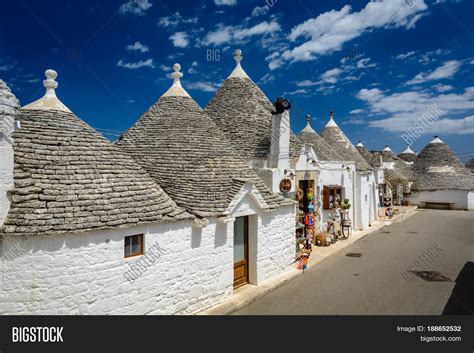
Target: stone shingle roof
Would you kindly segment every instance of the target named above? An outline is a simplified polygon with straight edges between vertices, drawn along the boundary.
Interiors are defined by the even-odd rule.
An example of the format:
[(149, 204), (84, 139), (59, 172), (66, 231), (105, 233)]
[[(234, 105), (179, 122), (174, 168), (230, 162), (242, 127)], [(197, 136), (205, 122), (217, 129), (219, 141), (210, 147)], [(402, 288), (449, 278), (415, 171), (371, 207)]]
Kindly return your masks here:
[(326, 125), (321, 134), (321, 136), (335, 152), (339, 155), (345, 160), (350, 161), (354, 161), (356, 166), (356, 171), (369, 171), (373, 170), (372, 168), (357, 150), (351, 142), (337, 125), (331, 117), (330, 121)]
[(102, 229), (133, 226), (133, 225), (185, 219), (193, 217), (171, 199), (134, 160), (122, 152), (83, 121), (69, 111), (52, 109), (42, 102), (24, 107), (16, 116), (22, 126), (13, 133), (14, 165), (14, 189), (11, 193), (12, 204), (2, 231), (19, 235), (44, 235), (81, 232)]
[(419, 153), (413, 165), (416, 175), (416, 181), (413, 189), (421, 191), (444, 190), (474, 190), (474, 177), (470, 172), (462, 163), (449, 146), (436, 137), (433, 141), (426, 145), (424, 149)]
[[(273, 105), (263, 92), (250, 78), (243, 70), (240, 64), (240, 60), (235, 57), (237, 62), (236, 67), (229, 77), (225, 80), (205, 109), (206, 113), (211, 117), (237, 151), (238, 155), (245, 161), (266, 158), (270, 152), (272, 120)], [(302, 145), (297, 139), (296, 135), (290, 130), (290, 158), (296, 158)], [(239, 49), (236, 53), (242, 54)]]
[(202, 217), (222, 215), (226, 211), (230, 201), (240, 189), (243, 181), (251, 182), (256, 186), (267, 204), (269, 210), (285, 204), (293, 204), (290, 200), (269, 191), (260, 178), (236, 154), (227, 139), (229, 135), (222, 132), (215, 123), (198, 105), (191, 97), (180, 95), (164, 95), (118, 140), (117, 145), (136, 159), (178, 204), (195, 214)]
[(298, 138), (305, 143), (309, 143), (313, 148), (319, 160), (324, 161), (343, 161), (343, 158), (336, 153), (327, 143), (315, 130), (310, 127), (309, 121), (307, 121), (306, 127), (298, 134)]
[(365, 146), (364, 147), (360, 141), (355, 147), (360, 154), (367, 162), (367, 163), (373, 167), (377, 166), (373, 164), (376, 157), (371, 153), (368, 150)]
[(13, 95), (10, 89), (4, 81), (0, 79), (0, 138), (10, 138), (10, 133), (13, 129), (14, 123), (14, 116), (16, 112), (19, 108), (19, 102), (17, 98)]
[(474, 171), (474, 158), (471, 158), (466, 164), (465, 166), (472, 171)]
[(72, 113), (57, 111), (31, 110), (22, 110), (18, 116), (22, 127), (14, 132), (14, 170), (15, 188), (12, 194), (12, 205), (5, 224), (7, 233), (28, 234), (46, 234), (83, 231), (129, 226), (144, 223), (190, 218), (189, 214), (175, 204), (153, 180), (129, 157), (123, 154), (107, 140)]
[(258, 158), (265, 158), (270, 150), (272, 117), (271, 113), (273, 106), (268, 99), (256, 84), (248, 78), (235, 77), (231, 77), (225, 80), (205, 109), (205, 111), (214, 121), (223, 132), (238, 152), (240, 157), (246, 160)]

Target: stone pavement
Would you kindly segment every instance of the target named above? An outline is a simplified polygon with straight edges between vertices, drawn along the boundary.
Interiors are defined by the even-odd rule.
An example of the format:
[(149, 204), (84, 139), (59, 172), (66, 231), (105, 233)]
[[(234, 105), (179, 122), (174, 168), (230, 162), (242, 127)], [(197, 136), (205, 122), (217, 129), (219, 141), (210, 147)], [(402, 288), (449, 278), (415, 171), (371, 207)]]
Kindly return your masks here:
[[(258, 286), (252, 285), (247, 285), (235, 290), (233, 295), (221, 303), (203, 311), (195, 313), (199, 315), (226, 315), (234, 312), (290, 281), (298, 276), (302, 275), (304, 271), (296, 269), (296, 263), (289, 270), (276, 278), (264, 282)], [(338, 252), (342, 249), (371, 233), (380, 229), (394, 222), (399, 222), (406, 219), (414, 214), (417, 209), (416, 205), (406, 207), (393, 207), (400, 210), (400, 213), (396, 215), (390, 220), (381, 219), (376, 221), (371, 227), (363, 231), (353, 231), (349, 239), (340, 241), (327, 247), (320, 247), (314, 246), (311, 256), (308, 262), (308, 269), (312, 268), (328, 257)]]

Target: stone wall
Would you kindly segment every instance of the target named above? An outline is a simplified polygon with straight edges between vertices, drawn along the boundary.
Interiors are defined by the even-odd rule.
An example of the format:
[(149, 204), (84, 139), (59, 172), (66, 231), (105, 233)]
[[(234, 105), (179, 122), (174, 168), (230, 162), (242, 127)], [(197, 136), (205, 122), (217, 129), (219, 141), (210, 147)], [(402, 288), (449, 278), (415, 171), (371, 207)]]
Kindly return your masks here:
[[(1, 283), (0, 314), (119, 314), (190, 314), (207, 308), (218, 303), (231, 296), (233, 292), (233, 220), (223, 223), (211, 217), (206, 228), (191, 227), (191, 221), (183, 221), (145, 226), (56, 236), (4, 236), (1, 242)], [(259, 211), (251, 197), (247, 195), (239, 204), (232, 216), (250, 215), (250, 223), (251, 283), (258, 284), (282, 273), (290, 268), (295, 256), (295, 205), (285, 206), (271, 212)], [(124, 236), (144, 233), (145, 245), (145, 255), (124, 259)]]
[(466, 210), (474, 210), (474, 192), (466, 190), (437, 190), (435, 191), (426, 191), (413, 193), (407, 197), (410, 204), (422, 207), (425, 206), (424, 201), (442, 202), (448, 202), (452, 203), (451, 208), (455, 209)]
[(11, 135), (13, 133), (15, 121), (15, 113), (19, 106), (19, 102), (7, 86), (4, 81), (0, 80), (0, 226), (2, 226), (10, 206), (10, 200), (8, 192), (13, 186), (13, 152), (12, 143), (13, 141)]
[[(2, 253), (0, 314), (164, 314), (189, 313), (204, 309), (221, 301), (232, 294), (233, 268), (233, 245), (230, 224), (221, 224), (212, 219), (206, 228), (191, 228), (189, 221), (79, 234), (48, 237), (4, 237), (2, 243)], [(145, 233), (145, 256), (124, 259), (124, 236)], [(143, 265), (143, 258), (148, 255), (148, 265)]]

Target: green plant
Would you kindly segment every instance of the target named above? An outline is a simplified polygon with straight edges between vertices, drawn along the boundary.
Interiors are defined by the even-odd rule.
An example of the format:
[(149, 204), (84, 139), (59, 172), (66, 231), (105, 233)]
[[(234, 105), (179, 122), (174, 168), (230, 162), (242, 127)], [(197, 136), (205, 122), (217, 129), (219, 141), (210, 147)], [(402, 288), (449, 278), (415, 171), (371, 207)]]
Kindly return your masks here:
[(351, 207), (350, 200), (348, 199), (344, 199), (340, 206), (343, 209), (349, 209)]

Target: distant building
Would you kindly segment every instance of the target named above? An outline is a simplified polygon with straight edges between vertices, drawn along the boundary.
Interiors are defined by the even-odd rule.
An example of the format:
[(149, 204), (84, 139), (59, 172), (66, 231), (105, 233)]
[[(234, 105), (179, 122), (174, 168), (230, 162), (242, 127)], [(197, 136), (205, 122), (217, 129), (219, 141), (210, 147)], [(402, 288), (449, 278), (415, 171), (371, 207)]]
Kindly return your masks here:
[(458, 209), (474, 209), (474, 177), (458, 158), (448, 145), (443, 142), (439, 137), (435, 136), (433, 140), (427, 144), (417, 157), (413, 165), (416, 180), (412, 187), (413, 192), (409, 199), (410, 203), (425, 207), (438, 207)]

